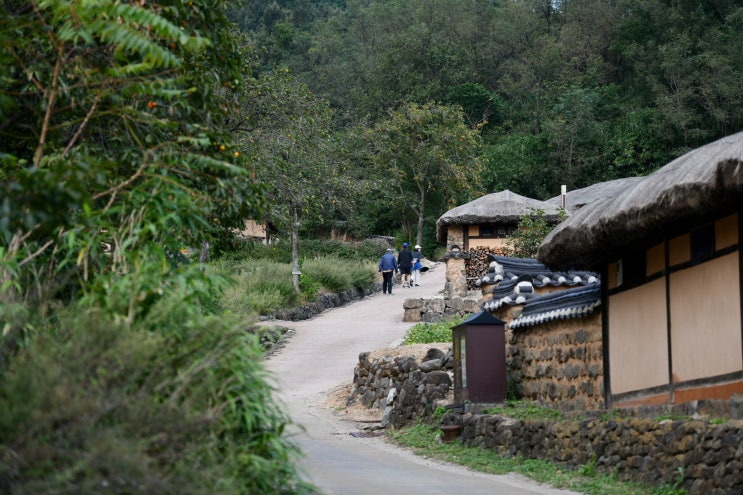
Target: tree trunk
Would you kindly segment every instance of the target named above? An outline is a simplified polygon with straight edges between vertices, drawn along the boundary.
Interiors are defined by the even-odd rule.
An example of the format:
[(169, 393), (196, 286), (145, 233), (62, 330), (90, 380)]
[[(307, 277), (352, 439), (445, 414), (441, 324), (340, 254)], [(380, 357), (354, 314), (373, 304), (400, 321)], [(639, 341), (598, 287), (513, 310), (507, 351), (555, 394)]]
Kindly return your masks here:
[(420, 201), (418, 213), (418, 221), (416, 239), (416, 244), (422, 246), (422, 235), (424, 223), (425, 213), (425, 204), (426, 198), (425, 189), (421, 187), (420, 192)]
[(205, 269), (205, 264), (208, 262), (209, 258), (210, 243), (207, 241), (203, 241), (201, 246), (199, 258), (201, 269), (203, 272)]
[(297, 293), (300, 293), (299, 278), (300, 274), (299, 267), (299, 255), (298, 240), (300, 223), (298, 209), (296, 208), (292, 208), (292, 215), (293, 219), (292, 224), (292, 232), (291, 236), (292, 242), (292, 275), (294, 288)]

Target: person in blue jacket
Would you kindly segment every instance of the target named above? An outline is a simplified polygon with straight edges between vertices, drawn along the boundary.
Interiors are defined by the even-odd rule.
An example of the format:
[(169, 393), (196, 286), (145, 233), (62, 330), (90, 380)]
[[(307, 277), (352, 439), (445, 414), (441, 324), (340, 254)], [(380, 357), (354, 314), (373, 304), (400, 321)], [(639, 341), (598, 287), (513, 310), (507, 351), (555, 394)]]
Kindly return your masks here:
[(397, 261), (393, 253), (391, 248), (387, 248), (386, 253), (380, 259), (378, 272), (382, 272), (383, 281), (382, 285), (383, 293), (392, 295), (393, 276), (398, 272), (398, 266)]

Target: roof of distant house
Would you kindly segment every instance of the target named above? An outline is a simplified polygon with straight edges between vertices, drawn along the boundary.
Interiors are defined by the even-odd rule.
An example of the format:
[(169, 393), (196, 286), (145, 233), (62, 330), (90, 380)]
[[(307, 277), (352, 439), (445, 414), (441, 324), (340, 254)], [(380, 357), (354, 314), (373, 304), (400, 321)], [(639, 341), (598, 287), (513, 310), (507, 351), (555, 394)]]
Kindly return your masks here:
[(539, 210), (543, 211), (545, 220), (549, 222), (555, 222), (559, 221), (560, 210), (557, 206), (541, 201), (519, 195), (508, 190), (489, 194), (470, 202), (456, 207), (443, 214), (437, 221), (437, 239), (441, 242), (446, 242), (446, 233), (448, 225), (466, 225), (508, 223), (517, 223), (523, 216), (532, 214)]

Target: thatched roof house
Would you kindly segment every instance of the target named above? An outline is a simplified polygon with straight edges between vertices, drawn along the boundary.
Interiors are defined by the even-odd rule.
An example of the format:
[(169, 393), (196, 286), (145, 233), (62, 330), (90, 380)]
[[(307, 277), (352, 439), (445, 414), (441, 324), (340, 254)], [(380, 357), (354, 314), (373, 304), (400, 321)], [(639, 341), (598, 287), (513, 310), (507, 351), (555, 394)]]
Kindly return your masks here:
[(550, 233), (540, 247), (537, 259), (554, 270), (571, 267), (600, 271), (602, 283), (601, 299), (604, 355), (604, 391), (607, 407), (677, 403), (708, 399), (729, 400), (733, 395), (743, 393), (743, 190), (743, 131), (701, 147), (673, 161), (614, 196), (599, 200), (579, 209)]
[[(572, 213), (588, 204), (607, 198), (617, 196), (644, 179), (644, 177), (628, 177), (599, 183), (579, 189), (567, 192), (565, 196), (565, 208), (568, 213)], [(563, 199), (562, 195), (558, 195), (546, 201), (547, 203), (561, 208)]]
[[(447, 243), (448, 248), (451, 244), (456, 244), (465, 249), (478, 247), (467, 241), (477, 239), (476, 244), (493, 245), (485, 239), (504, 238), (513, 232), (522, 216), (531, 214), (538, 210), (544, 211), (544, 218), (549, 222), (559, 223), (559, 207), (544, 202), (519, 195), (508, 190), (486, 195), (463, 205), (453, 208), (440, 217), (437, 222), (437, 240), (442, 243)], [(457, 227), (462, 233), (462, 237), (449, 235), (450, 227)]]
[(679, 223), (702, 217), (712, 211), (738, 207), (743, 199), (743, 133), (738, 133), (697, 149), (679, 158), (625, 189), (619, 195), (598, 200), (578, 210), (549, 234), (540, 248), (538, 259), (551, 267), (589, 267), (604, 259), (614, 257), (640, 238), (653, 237), (657, 240)]

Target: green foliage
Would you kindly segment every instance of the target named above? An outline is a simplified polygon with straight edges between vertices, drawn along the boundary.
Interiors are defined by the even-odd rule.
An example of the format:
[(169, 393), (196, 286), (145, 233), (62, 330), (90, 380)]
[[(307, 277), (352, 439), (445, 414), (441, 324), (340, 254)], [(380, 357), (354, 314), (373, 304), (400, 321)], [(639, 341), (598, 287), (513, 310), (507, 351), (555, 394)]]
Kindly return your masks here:
[[(425, 0), (413, 4), (400, 0), (378, 2), (307, 3), (281, 2), (271, 9), (262, 2), (250, 2), (257, 12), (250, 27), (258, 34), (270, 65), (290, 65), (297, 77), (330, 101), (350, 127), (387, 120), (389, 110), (434, 101), (446, 105), (460, 105), (468, 124), (480, 123), (487, 148), (480, 156), (488, 169), (481, 174), (485, 191), (494, 192), (506, 188), (539, 200), (556, 196), (562, 183), (572, 190), (605, 180), (649, 173), (689, 149), (743, 128), (742, 62), (739, 47), (743, 45), (743, 9), (738, 2), (690, 4), (658, 1), (554, 3), (537, 6), (529, 2), (473, 2)], [(391, 233), (396, 219), (411, 214), (383, 201), (375, 220), (393, 210), (383, 224)], [(291, 23), (290, 44), (281, 44), (279, 34), (266, 27)], [(442, 201), (429, 216), (436, 218), (452, 205)], [(270, 19), (265, 28), (259, 25), (264, 14)], [(356, 159), (357, 169), (367, 168), (367, 163)]]
[[(2, 24), (14, 28), (0, 31), (0, 40), (6, 71), (0, 81), (1, 120), (0, 133), (3, 179), (0, 183), (0, 237), (8, 248), (0, 259), (0, 281), (16, 280), (19, 291), (3, 294), (3, 299), (25, 300), (50, 297), (76, 297), (97, 276), (107, 272), (126, 273), (148, 255), (164, 259), (184, 246), (199, 245), (228, 229), (261, 205), (260, 190), (240, 166), (224, 128), (208, 123), (220, 115), (222, 98), (214, 92), (221, 79), (232, 81), (239, 76), (241, 59), (218, 1), (175, 2), (165, 10), (153, 4), (132, 5), (116, 2), (45, 0), (32, 9), (28, 3), (10, 1), (0, 13)], [(211, 27), (203, 34), (187, 27), (206, 23)], [(103, 242), (111, 254), (104, 255)]]
[(231, 280), (231, 284), (224, 284), (218, 300), (221, 308), (232, 313), (247, 316), (258, 314), (268, 314), (284, 308), (314, 300), (316, 295), (321, 292), (338, 292), (349, 289), (369, 289), (376, 279), (376, 266), (371, 262), (363, 262), (349, 261), (329, 256), (324, 256), (305, 260), (301, 264), (300, 288), (301, 292), (297, 293), (293, 287), (290, 264), (263, 259), (244, 259), (224, 258), (210, 264), (208, 268), (209, 272)]
[(326, 256), (306, 260), (302, 265), (303, 274), (307, 275), (318, 282), (327, 290), (334, 292), (340, 292), (352, 288), (369, 288), (374, 280), (376, 271), (375, 266), (372, 262), (368, 262), (361, 264), (354, 262), (340, 262), (337, 258)]
[(435, 411), (433, 412), (431, 422), (432, 420), (432, 424), (436, 424), (440, 423), (441, 419), (446, 412), (446, 409), (442, 407), (437, 407)]
[(367, 140), (372, 151), (370, 159), (391, 181), (383, 186), (396, 188), (397, 194), (393, 201), (399, 202), (402, 212), (408, 217), (412, 216), (417, 227), (416, 243), (421, 244), (426, 216), (426, 206), (432, 191), (436, 191), (447, 199), (452, 199), (459, 195), (479, 194), (479, 180), (481, 164), (479, 158), (480, 136), (478, 127), (471, 128), (466, 124), (461, 107), (429, 103), (421, 105), (411, 103), (389, 113), (389, 117), (377, 123), (367, 134)]
[(224, 260), (210, 264), (209, 269), (223, 276), (229, 276), (234, 283), (224, 287), (219, 303), (223, 309), (236, 314), (248, 315), (252, 313), (268, 314), (279, 309), (300, 303), (300, 295), (294, 291), (291, 276), (291, 266), (287, 264), (264, 260), (252, 260), (235, 261)]
[[(506, 243), (511, 252), (511, 256), (523, 258), (535, 258), (537, 254), (539, 246), (554, 226), (547, 222), (544, 216), (544, 210), (536, 210), (529, 214), (522, 216), (515, 232), (508, 237)], [(561, 217), (564, 218), (564, 210)]]
[(102, 488), (113, 493), (128, 493), (133, 489), (149, 493), (298, 493), (291, 463), (298, 453), (296, 446), (281, 438), (288, 419), (271, 401), (271, 389), (259, 359), (261, 352), (254, 337), (243, 330), (243, 323), (225, 316), (200, 318), (169, 332), (153, 332), (139, 324), (131, 325), (102, 312), (74, 306), (58, 313), (53, 327), (36, 321), (37, 332), (2, 371), (0, 383), (0, 442), (5, 447), (0, 454), (0, 485), (6, 493), (99, 493)]
[(452, 333), (451, 329), (464, 321), (465, 317), (457, 317), (445, 321), (434, 323), (419, 323), (408, 329), (404, 337), (403, 343), (406, 345), (428, 343), (451, 342), (452, 338)]
[(383, 253), (385, 248), (378, 243), (367, 241), (349, 243), (337, 240), (309, 239), (300, 240), (300, 248), (304, 256), (308, 258), (324, 256), (333, 257), (343, 261), (361, 262), (368, 261), (372, 261), (376, 262)]
[(0, 14), (0, 190), (0, 440), (0, 490), (4, 493), (206, 493), (305, 493), (294, 467), (296, 448), (282, 436), (288, 420), (273, 402), (256, 339), (244, 330), (246, 317), (211, 316), (217, 292), (227, 285), (226, 278), (202, 271), (179, 254), (181, 249), (217, 240), (260, 210), (262, 189), (247, 172), (243, 154), (236, 151), (225, 124), (227, 88), (237, 89), (247, 56), (240, 51), (223, 12), (227, 2), (207, 0), (148, 2), (41, 0), (37, 2), (4, 2)]

